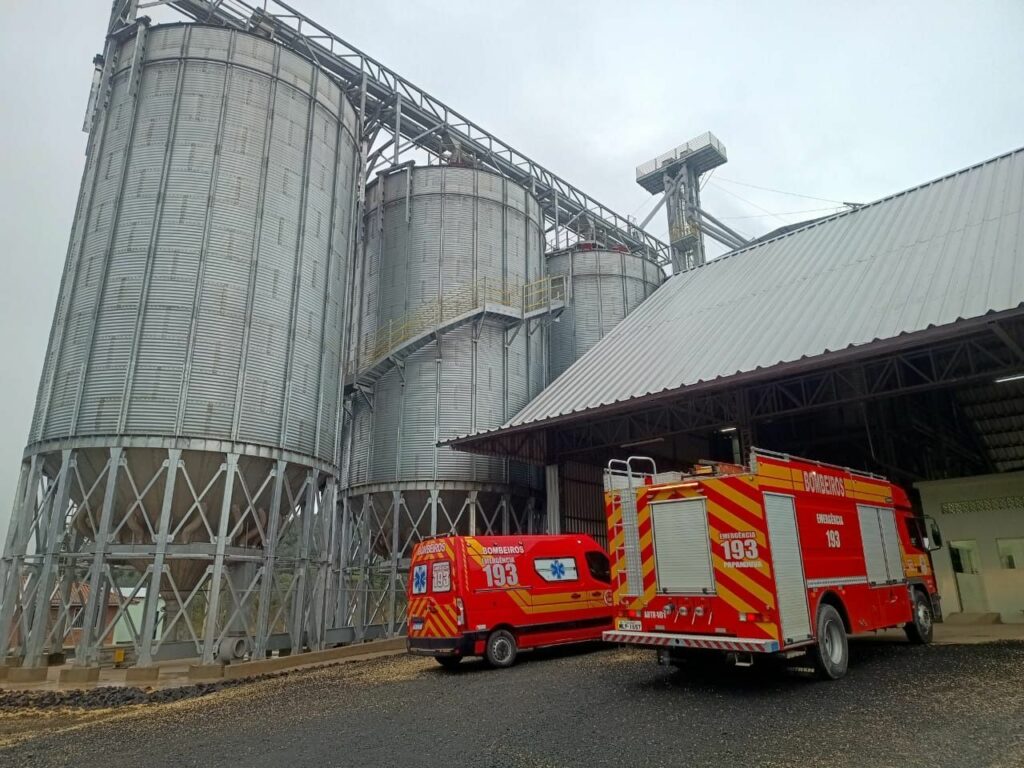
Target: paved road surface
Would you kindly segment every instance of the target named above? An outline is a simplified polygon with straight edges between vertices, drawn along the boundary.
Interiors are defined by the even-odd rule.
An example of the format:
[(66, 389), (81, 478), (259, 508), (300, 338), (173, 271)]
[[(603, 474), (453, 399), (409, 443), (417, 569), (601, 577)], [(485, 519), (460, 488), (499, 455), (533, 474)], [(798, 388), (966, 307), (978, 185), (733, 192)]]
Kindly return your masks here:
[(180, 766), (495, 766), (896, 766), (1024, 766), (1024, 643), (918, 647), (888, 642), (855, 642), (849, 677), (831, 684), (776, 669), (686, 670), (656, 667), (650, 654), (614, 648), (573, 655), (558, 651), (527, 655), (511, 670), (495, 671), (467, 662), (455, 673), (444, 672), (431, 661), (403, 656), (301, 673), (234, 688), (191, 700), (97, 712), (81, 723), (56, 710), (31, 719), (42, 731), (0, 750), (0, 766), (102, 766), (106, 768)]

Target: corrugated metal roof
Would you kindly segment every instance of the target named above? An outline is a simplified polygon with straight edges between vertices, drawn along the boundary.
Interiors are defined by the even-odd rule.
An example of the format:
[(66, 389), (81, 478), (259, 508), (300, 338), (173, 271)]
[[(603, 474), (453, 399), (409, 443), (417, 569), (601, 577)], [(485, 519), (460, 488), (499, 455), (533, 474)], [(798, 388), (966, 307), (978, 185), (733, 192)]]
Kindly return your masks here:
[(1024, 448), (1021, 437), (1024, 433), (1024, 380), (1003, 383), (978, 385), (958, 392), (958, 399), (965, 415), (971, 419), (992, 464), (1001, 472), (1024, 469)]
[(929, 183), (731, 253), (670, 280), (501, 429), (514, 428), (633, 399), (843, 350), (1017, 307), (1024, 303), (1024, 148)]

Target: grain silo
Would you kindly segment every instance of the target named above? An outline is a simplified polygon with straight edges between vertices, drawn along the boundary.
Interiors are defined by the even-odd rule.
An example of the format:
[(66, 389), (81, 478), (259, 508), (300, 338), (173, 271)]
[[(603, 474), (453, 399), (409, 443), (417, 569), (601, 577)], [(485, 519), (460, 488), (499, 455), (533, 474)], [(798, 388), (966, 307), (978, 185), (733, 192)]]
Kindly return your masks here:
[(567, 297), (565, 310), (550, 330), (549, 357), (549, 382), (556, 378), (581, 357), (628, 314), (654, 292), (665, 278), (664, 269), (641, 253), (632, 253), (624, 247), (606, 248), (595, 243), (584, 241), (567, 248), (547, 254), (547, 274), (564, 275), (567, 283)]
[[(355, 111), (337, 84), (309, 61), (261, 37), (230, 29), (181, 24), (150, 27), (143, 19), (110, 41), (98, 86), (81, 189), (23, 468), (8, 550), (14, 554), (0, 608), (0, 637), (20, 626), (26, 665), (33, 666), (47, 649), (59, 649), (71, 624), (84, 628), (75, 663), (95, 663), (102, 636), (100, 602), (145, 596), (144, 619), (133, 640), (140, 666), (163, 656), (262, 654), (277, 631), (282, 646), (316, 645), (324, 620), (309, 605), (323, 603), (338, 459), (341, 382), (358, 163)], [(87, 585), (88, 605), (77, 616), (64, 601), (66, 592)], [(62, 603), (55, 620), (48, 621), (50, 595)]]
[[(549, 383), (558, 377), (655, 291), (665, 278), (664, 270), (656, 263), (639, 252), (631, 252), (623, 247), (606, 247), (590, 241), (580, 241), (569, 247), (548, 253), (546, 263), (548, 275), (563, 275), (566, 282), (566, 300), (564, 310), (549, 331)], [(602, 468), (585, 463), (570, 461), (562, 464), (558, 471), (557, 531), (585, 533), (604, 543), (607, 527), (604, 508)], [(549, 527), (554, 527), (554, 521), (549, 519)]]
[(506, 460), (456, 452), (436, 444), (451, 437), (501, 425), (528, 403), (545, 384), (544, 318), (550, 315), (551, 285), (543, 278), (542, 213), (530, 192), (491, 172), (470, 167), (406, 165), (377, 178), (367, 190), (361, 319), (347, 492), (349, 505), (371, 528), (369, 549), (383, 556), (405, 556), (414, 541), (431, 534), (527, 531), (541, 481), (537, 469)]

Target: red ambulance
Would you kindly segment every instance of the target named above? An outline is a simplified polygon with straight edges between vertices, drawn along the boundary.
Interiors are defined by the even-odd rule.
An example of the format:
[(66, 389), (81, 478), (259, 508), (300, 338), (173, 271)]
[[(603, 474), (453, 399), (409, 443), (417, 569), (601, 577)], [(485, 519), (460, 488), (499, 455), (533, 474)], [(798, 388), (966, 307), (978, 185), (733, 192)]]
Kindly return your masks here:
[(605, 481), (616, 627), (603, 635), (605, 641), (657, 648), (660, 662), (677, 664), (699, 655), (726, 654), (738, 663), (750, 663), (758, 653), (791, 658), (808, 655), (822, 677), (833, 680), (846, 674), (848, 662), (847, 634), (902, 626), (911, 642), (928, 643), (941, 612), (929, 552), (942, 544), (933, 522), (914, 513), (905, 491), (880, 476), (756, 449), (748, 466), (707, 464), (688, 474), (658, 472), (651, 459), (637, 457), (610, 465)]
[(511, 667), (520, 650), (600, 639), (603, 631), (612, 628), (612, 596), (609, 558), (598, 543), (584, 534), (507, 536), (459, 536), (428, 539), (417, 544), (413, 551), (407, 590), (408, 649), (410, 653), (433, 656), (443, 667), (455, 667), (464, 656), (483, 656), (493, 667)]

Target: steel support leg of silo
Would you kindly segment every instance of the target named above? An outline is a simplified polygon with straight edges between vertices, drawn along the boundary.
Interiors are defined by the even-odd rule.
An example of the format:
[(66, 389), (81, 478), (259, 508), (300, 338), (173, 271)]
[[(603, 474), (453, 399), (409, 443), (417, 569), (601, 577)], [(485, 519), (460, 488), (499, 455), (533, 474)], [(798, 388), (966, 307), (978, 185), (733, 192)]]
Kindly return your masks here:
[(546, 529), (548, 534), (556, 534), (561, 533), (561, 523), (559, 489), (559, 465), (555, 464), (545, 465), (545, 481), (547, 520)]
[(526, 502), (526, 508), (525, 515), (526, 517), (527, 533), (533, 535), (536, 531), (536, 511), (535, 498), (531, 495)]
[(400, 511), (402, 503), (402, 492), (397, 490), (392, 492), (392, 520), (391, 555), (388, 602), (389, 606), (388, 615), (388, 626), (387, 633), (389, 637), (393, 636), (395, 631), (395, 617), (397, 584), (398, 580), (398, 564), (401, 554), (399, 550), (399, 533)]
[(330, 516), (325, 543), (327, 556), (322, 566), (323, 576), (323, 593), (322, 600), (324, 643), (327, 643), (327, 631), (341, 626), (341, 620), (336, 610), (339, 591), (339, 585), (337, 577), (340, 554), (338, 546), (342, 536), (342, 519), (338, 496), (341, 492), (335, 481), (331, 478), (322, 513)]
[(360, 500), (360, 508), (353, 529), (358, 526), (359, 532), (356, 547), (353, 551), (354, 561), (356, 566), (354, 592), (354, 613), (355, 635), (358, 642), (364, 640), (367, 617), (369, 571), (368, 567), (370, 556), (369, 538), (370, 534), (369, 519), (371, 515), (371, 494), (365, 494)]
[(298, 642), (292, 647), (301, 650), (307, 647), (313, 647), (315, 641), (310, 623), (312, 615), (312, 594), (311, 575), (312, 545), (319, 478), (319, 473), (314, 470), (307, 473), (307, 483), (305, 489), (305, 508), (303, 512), (303, 534), (300, 557), (301, 577), (300, 590), (296, 595), (299, 635), (293, 642)]
[(215, 550), (215, 556), (209, 589), (209, 596), (203, 634), (202, 664), (213, 664), (215, 657), (215, 645), (218, 639), (217, 633), (222, 583), (223, 579), (225, 554), (232, 497), (239, 454), (229, 453), (222, 468), (224, 485)]
[(338, 541), (337, 582), (337, 598), (335, 610), (336, 620), (334, 626), (339, 627), (346, 626), (352, 613), (349, 602), (350, 594), (348, 579), (348, 570), (351, 562), (350, 549), (352, 544), (351, 525), (351, 508), (350, 501), (346, 494), (342, 494), (341, 501), (341, 529)]
[(310, 492), (316, 481), (314, 471), (308, 471), (303, 485), (300, 496), (289, 501), (292, 514), (301, 511), (300, 521), (302, 526), (299, 542), (299, 554), (294, 566), (289, 627), (289, 633), (292, 653), (301, 653), (305, 645), (305, 617), (308, 563), (309, 557), (309, 540), (312, 529), (311, 523), (313, 498)]
[(429, 505), (430, 503), (430, 535), (434, 536), (438, 535), (438, 530), (437, 525), (438, 519), (437, 515), (438, 509), (438, 500), (440, 491), (435, 488), (430, 490)]
[[(104, 572), (104, 564), (110, 532), (116, 488), (122, 462), (123, 448), (114, 446), (109, 452), (106, 470), (106, 484), (99, 526), (95, 536), (92, 564), (89, 571), (88, 595), (82, 619), (82, 628), (74, 662), (74, 666), (87, 666), (99, 660), (99, 646), (102, 642), (102, 624), (105, 619), (105, 604), (98, 603)], [(97, 625), (100, 630), (97, 638)]]
[(23, 462), (8, 528), (0, 575), (0, 661), (13, 649), (12, 636), (16, 608), (21, 602), (21, 592), (23, 584), (22, 574), (35, 508), (31, 500), (36, 497), (32, 490), (38, 486), (40, 471), (40, 461), (36, 454), (27, 462)]
[(75, 460), (75, 452), (71, 450), (64, 450), (55, 493), (51, 498), (45, 539), (42, 543), (42, 551), (43, 557), (35, 597), (35, 604), (25, 648), (25, 657), (24, 666), (29, 667), (39, 666), (47, 638), (50, 610), (50, 602), (55, 584), (58, 565), (57, 556), (63, 540), (63, 527), (67, 518), (66, 513), (70, 495), (70, 476)]
[(318, 512), (315, 522), (318, 530), (315, 565), (315, 576), (311, 593), (310, 621), (312, 638), (309, 644), (312, 650), (322, 650), (325, 646), (327, 622), (327, 607), (329, 576), (332, 559), (330, 546), (334, 515), (334, 478), (328, 478), (320, 495), (317, 507)]
[(477, 505), (478, 491), (468, 491), (467, 502), (469, 517), (469, 535), (473, 536), (477, 535)]
[(181, 449), (169, 449), (163, 497), (161, 501), (161, 507), (150, 579), (146, 594), (138, 657), (136, 666), (150, 666), (153, 661), (153, 644), (156, 631), (156, 621), (169, 538), (171, 513), (176, 486), (178, 469), (181, 458)]
[(259, 600), (253, 656), (256, 660), (262, 659), (266, 656), (267, 644), (271, 630), (269, 626), (271, 602), (276, 571), (276, 554), (281, 514), (281, 504), (287, 464), (284, 460), (277, 460), (274, 472), (275, 473), (264, 548)]

